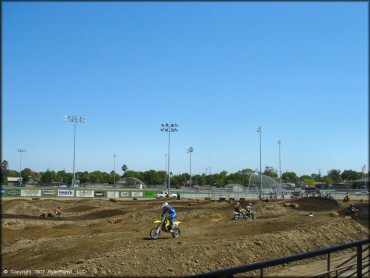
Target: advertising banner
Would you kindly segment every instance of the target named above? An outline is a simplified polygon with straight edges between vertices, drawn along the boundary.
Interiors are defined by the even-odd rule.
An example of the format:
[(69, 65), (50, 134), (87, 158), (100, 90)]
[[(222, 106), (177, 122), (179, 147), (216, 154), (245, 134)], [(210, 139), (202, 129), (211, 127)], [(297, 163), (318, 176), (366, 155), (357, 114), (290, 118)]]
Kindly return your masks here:
[(94, 197), (94, 191), (92, 190), (77, 190), (76, 193), (76, 197)]
[(131, 196), (134, 197), (143, 197), (143, 192), (131, 192)]
[(106, 192), (103, 191), (95, 191), (94, 194), (95, 197), (104, 197), (104, 193)]
[(123, 197), (129, 197), (129, 192), (119, 192), (121, 193), (120, 196)]
[(110, 198), (118, 198), (119, 196), (119, 192), (115, 192), (109, 191), (107, 193), (107, 197)]
[(67, 197), (73, 197), (74, 195), (74, 190), (58, 190), (58, 196)]
[(31, 189), (24, 189), (26, 190), (21, 190), (21, 196), (26, 197), (41, 197), (41, 190)]
[(19, 196), (20, 194), (19, 195), (19, 190), (13, 189), (14, 190), (9, 190), (7, 191), (7, 195), (12, 196)]
[(0, 192), (0, 194), (6, 194), (6, 189), (1, 189)]
[(56, 190), (44, 190), (42, 191), (43, 195), (56, 195), (57, 191), (56, 193)]

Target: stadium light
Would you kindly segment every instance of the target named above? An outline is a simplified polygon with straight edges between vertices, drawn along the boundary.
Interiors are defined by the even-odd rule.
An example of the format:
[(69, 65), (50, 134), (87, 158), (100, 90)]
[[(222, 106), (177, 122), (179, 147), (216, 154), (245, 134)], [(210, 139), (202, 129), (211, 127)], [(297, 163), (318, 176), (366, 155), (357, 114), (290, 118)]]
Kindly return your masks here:
[(168, 132), (168, 169), (167, 175), (168, 177), (168, 182), (167, 187), (168, 189), (167, 191), (169, 194), (170, 190), (170, 153), (170, 136), (171, 132), (177, 132), (178, 130), (178, 125), (176, 124), (172, 124), (164, 123), (166, 124), (161, 124), (162, 128), (160, 130), (164, 132)]
[(20, 187), (22, 184), (21, 170), (22, 168), (21, 169), (22, 159), (22, 153), (27, 151), (24, 149), (17, 149), (17, 150), (20, 154), (20, 171), (19, 176), (20, 174), (19, 183)]
[(72, 122), (74, 125), (74, 144), (73, 161), (73, 175), (72, 186), (74, 189), (75, 185), (75, 181), (76, 183), (75, 176), (75, 147), (76, 129), (76, 123), (85, 123), (86, 119), (85, 117), (81, 116), (75, 116), (67, 115), (69, 116), (65, 116), (65, 121), (70, 122)]
[(189, 189), (190, 189), (192, 185), (192, 181), (191, 168), (191, 155), (193, 151), (193, 147), (189, 147), (187, 150), (188, 154), (189, 152), (190, 158), (190, 174)]

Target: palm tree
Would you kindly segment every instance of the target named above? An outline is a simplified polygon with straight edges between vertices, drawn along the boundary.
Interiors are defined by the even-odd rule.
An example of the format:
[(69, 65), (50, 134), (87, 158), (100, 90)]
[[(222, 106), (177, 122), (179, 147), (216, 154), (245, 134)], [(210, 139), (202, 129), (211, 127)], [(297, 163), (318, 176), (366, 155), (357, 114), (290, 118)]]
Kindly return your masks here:
[(128, 167), (125, 163), (121, 168), (124, 173), (123, 172), (123, 177), (124, 177), (127, 170), (128, 170)]

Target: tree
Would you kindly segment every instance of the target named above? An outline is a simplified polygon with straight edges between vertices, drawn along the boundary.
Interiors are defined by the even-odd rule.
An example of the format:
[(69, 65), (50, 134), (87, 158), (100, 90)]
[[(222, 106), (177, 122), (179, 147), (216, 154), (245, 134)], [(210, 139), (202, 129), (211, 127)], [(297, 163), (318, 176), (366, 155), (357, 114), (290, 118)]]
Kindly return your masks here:
[(332, 177), (332, 179), (334, 183), (338, 183), (341, 182), (341, 177), (340, 172), (342, 171), (334, 169), (333, 169), (329, 171), (328, 170), (328, 175), (331, 179)]
[(327, 186), (334, 184), (333, 183), (333, 179), (331, 177), (327, 176), (325, 176), (324, 178), (323, 176), (323, 180)]
[(311, 179), (316, 180), (314, 181), (318, 182), (322, 181), (322, 178), (320, 174), (318, 174), (312, 173), (311, 175)]
[(41, 173), (41, 181), (44, 183), (49, 184), (55, 181), (56, 181), (57, 177), (57, 175), (55, 171), (47, 169), (49, 170), (45, 171), (47, 172)]
[(341, 179), (347, 181), (355, 180), (360, 179), (362, 178), (363, 174), (362, 172), (358, 172), (351, 170), (344, 170), (342, 174), (341, 175)]
[(284, 182), (293, 183), (294, 183), (298, 181), (298, 178), (295, 172), (286, 172), (282, 174), (282, 179)]
[(273, 178), (277, 178), (278, 176), (277, 171), (271, 166), (266, 166), (265, 169), (266, 170), (262, 173), (265, 175)]
[(128, 171), (128, 167), (125, 163), (121, 168), (123, 172), (124, 172), (122, 177), (126, 177), (127, 176), (126, 173)]
[(164, 171), (160, 171), (150, 170), (143, 173), (144, 178), (143, 181), (147, 184), (153, 185), (154, 184), (163, 184), (165, 180), (166, 172)]
[(303, 182), (311, 187), (314, 187), (315, 185), (315, 180), (309, 178), (305, 178), (303, 181)]
[(26, 183), (29, 182), (31, 176), (32, 177), (34, 176), (33, 172), (30, 168), (26, 168), (21, 171), (22, 182)]
[(7, 183), (7, 179), (9, 172), (8, 165), (9, 167), (9, 165), (7, 160), (3, 160), (2, 162), (1, 160), (1, 185), (3, 185)]
[[(80, 173), (79, 177), (80, 183), (81, 184), (90, 182), (90, 177), (88, 172), (87, 171), (83, 171), (85, 172)], [(65, 172), (63, 175), (64, 178), (65, 174)], [(63, 177), (63, 182), (65, 182), (64, 179)]]
[(299, 179), (300, 181), (304, 181), (306, 179), (311, 179), (311, 177), (307, 175), (302, 175)]

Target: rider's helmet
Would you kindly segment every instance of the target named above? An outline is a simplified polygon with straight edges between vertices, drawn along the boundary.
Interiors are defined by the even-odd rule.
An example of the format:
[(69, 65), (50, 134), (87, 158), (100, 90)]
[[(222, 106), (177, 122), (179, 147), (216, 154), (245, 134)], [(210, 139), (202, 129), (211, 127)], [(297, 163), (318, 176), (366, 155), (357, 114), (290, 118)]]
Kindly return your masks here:
[(241, 204), (238, 202), (237, 201), (235, 205), (238, 206)]
[(166, 202), (162, 204), (162, 209), (168, 206), (169, 204)]
[(248, 206), (252, 206), (252, 203), (248, 203)]

